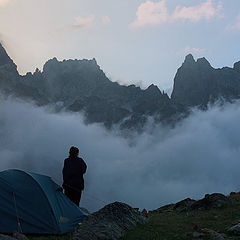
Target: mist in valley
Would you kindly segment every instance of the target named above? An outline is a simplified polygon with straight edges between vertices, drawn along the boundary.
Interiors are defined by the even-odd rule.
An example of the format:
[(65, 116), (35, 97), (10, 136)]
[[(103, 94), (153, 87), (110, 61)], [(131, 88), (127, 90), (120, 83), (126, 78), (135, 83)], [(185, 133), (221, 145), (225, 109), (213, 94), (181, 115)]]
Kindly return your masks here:
[(240, 163), (239, 159), (240, 151), (240, 143), (239, 139), (240, 129), (239, 121), (240, 117), (240, 103), (228, 104), (222, 107), (216, 105), (209, 108), (209, 110), (204, 112), (194, 109), (189, 117), (181, 122), (174, 128), (149, 125), (141, 135), (132, 135), (132, 139), (122, 137), (118, 130), (108, 131), (99, 124), (85, 125), (81, 114), (53, 113), (49, 107), (37, 107), (32, 104), (10, 98), (2, 99), (0, 105), (0, 154), (1, 158), (0, 169), (16, 168), (48, 175), (58, 184), (62, 185), (62, 177), (61, 173), (64, 159), (68, 156), (69, 147), (75, 145), (79, 147), (81, 156), (86, 162), (88, 166), (87, 174), (85, 175), (86, 185), (81, 202), (81, 206), (85, 207), (91, 211), (95, 211), (106, 204), (115, 201), (122, 201), (139, 208), (156, 209), (162, 205), (181, 200), (187, 197), (200, 198), (205, 194), (215, 192), (227, 193), (240, 190), (239, 175)]

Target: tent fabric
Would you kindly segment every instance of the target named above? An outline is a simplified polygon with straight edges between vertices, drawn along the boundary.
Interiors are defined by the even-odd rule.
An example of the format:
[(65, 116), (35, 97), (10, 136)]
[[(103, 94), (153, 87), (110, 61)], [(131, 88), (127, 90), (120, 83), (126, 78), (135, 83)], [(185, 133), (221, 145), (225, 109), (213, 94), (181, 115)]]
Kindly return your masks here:
[(87, 214), (78, 207), (67, 198), (62, 191), (62, 188), (53, 181), (50, 177), (34, 173), (27, 172), (19, 170), (7, 170), (0, 172), (0, 232), (3, 233), (21, 232), (25, 233), (42, 234), (61, 234), (73, 231), (77, 224), (82, 222), (84, 218)]

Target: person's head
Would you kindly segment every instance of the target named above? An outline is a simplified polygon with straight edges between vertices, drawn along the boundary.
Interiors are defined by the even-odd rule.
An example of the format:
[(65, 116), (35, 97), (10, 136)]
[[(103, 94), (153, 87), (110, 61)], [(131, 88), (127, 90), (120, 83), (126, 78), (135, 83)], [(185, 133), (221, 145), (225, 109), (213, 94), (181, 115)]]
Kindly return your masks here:
[(79, 153), (79, 149), (76, 147), (72, 146), (69, 151), (69, 157), (77, 157)]

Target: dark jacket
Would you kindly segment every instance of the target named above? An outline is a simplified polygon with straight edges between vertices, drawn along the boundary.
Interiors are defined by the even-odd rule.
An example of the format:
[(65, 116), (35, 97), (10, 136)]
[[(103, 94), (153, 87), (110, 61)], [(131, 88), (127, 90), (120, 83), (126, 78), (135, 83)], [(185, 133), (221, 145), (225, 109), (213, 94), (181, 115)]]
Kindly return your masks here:
[(86, 172), (87, 166), (83, 159), (78, 157), (70, 157), (64, 160), (64, 166), (62, 171), (63, 175), (63, 188), (72, 187), (74, 191), (74, 189), (79, 190), (83, 190), (84, 188), (84, 181), (83, 174)]

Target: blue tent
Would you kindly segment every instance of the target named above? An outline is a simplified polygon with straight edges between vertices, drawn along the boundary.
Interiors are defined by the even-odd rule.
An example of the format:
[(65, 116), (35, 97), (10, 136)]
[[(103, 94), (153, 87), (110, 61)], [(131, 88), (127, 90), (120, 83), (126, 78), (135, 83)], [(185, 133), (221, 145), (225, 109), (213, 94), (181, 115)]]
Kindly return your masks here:
[(50, 177), (33, 173), (31, 173), (19, 170), (8, 170), (0, 172), (0, 220), (1, 218), (0, 229), (0, 233), (9, 233), (16, 232), (44, 234), (61, 234), (73, 231), (76, 226), (80, 223), (87, 214), (78, 207), (67, 198), (62, 191), (62, 188), (53, 181)]

